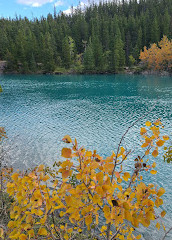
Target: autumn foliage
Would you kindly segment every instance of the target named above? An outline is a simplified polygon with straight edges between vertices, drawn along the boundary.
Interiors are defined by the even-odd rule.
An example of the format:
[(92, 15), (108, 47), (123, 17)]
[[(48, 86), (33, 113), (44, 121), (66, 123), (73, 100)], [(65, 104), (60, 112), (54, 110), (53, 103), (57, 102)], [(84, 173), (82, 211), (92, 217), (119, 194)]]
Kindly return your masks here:
[(131, 150), (127, 150), (122, 145), (125, 134), (122, 137), (118, 146), (116, 153), (112, 152), (111, 156), (104, 158), (98, 155), (96, 151), (87, 151), (84, 147), (79, 147), (76, 138), (73, 142), (69, 135), (63, 137), (63, 141), (69, 146), (62, 149), (63, 162), (55, 163), (53, 169), (48, 168), (43, 165), (37, 167), (31, 171), (23, 172), (12, 172), (9, 170), (4, 170), (2, 176), (3, 180), (8, 179), (6, 182), (7, 192), (14, 199), (10, 211), (10, 219), (6, 232), (1, 227), (0, 234), (1, 239), (18, 239), (22, 240), (31, 239), (76, 239), (77, 234), (87, 232), (91, 236), (109, 240), (120, 239), (140, 239), (141, 235), (136, 235), (134, 230), (141, 224), (146, 227), (149, 227), (151, 221), (156, 221), (156, 227), (159, 229), (162, 224), (160, 219), (166, 215), (165, 211), (161, 211), (161, 216), (157, 216), (156, 209), (164, 203), (161, 197), (165, 192), (164, 188), (159, 188), (151, 183), (144, 184), (143, 174), (156, 174), (156, 162), (151, 163), (147, 156), (152, 155), (155, 159), (158, 155), (158, 149), (163, 146), (169, 137), (160, 135), (161, 122), (158, 119), (155, 123), (146, 122), (146, 126), (140, 129), (142, 155), (132, 157), (132, 167), (127, 171), (125, 161), (131, 154)]
[(160, 70), (167, 70), (171, 71), (172, 69), (172, 40), (167, 40), (169, 39), (165, 36), (163, 36), (162, 40), (156, 44), (155, 43), (151, 45), (151, 46), (148, 50), (145, 45), (143, 52), (142, 50), (140, 53), (140, 60), (149, 68), (147, 69)]

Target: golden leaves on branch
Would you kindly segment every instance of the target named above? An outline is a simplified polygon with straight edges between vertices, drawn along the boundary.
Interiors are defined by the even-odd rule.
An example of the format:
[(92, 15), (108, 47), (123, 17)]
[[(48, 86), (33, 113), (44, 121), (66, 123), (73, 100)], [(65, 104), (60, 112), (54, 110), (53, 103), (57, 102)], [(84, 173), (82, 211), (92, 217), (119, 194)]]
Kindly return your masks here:
[[(75, 225), (74, 231), (81, 232), (84, 225), (90, 231), (95, 228), (99, 229), (99, 225), (101, 225), (100, 234), (112, 236), (116, 232), (113, 232), (107, 227), (112, 224), (116, 230), (118, 239), (125, 239), (125, 235), (132, 238), (134, 229), (132, 225), (136, 228), (141, 224), (147, 228), (151, 221), (155, 220), (155, 208), (163, 205), (163, 199), (161, 197), (166, 191), (162, 188), (158, 188), (151, 183), (147, 185), (143, 182), (142, 172), (156, 174), (156, 163), (149, 164), (147, 157), (150, 154), (157, 158), (158, 154), (158, 148), (164, 145), (168, 138), (166, 135), (160, 138), (160, 129), (161, 123), (159, 119), (153, 123), (147, 121), (140, 131), (140, 134), (143, 140), (142, 145), (143, 157), (140, 155), (135, 158), (132, 171), (124, 171), (122, 166), (127, 155), (127, 151), (124, 147), (120, 146), (117, 153), (112, 152), (111, 156), (104, 158), (98, 155), (96, 151), (88, 151), (83, 148), (79, 148), (76, 139), (73, 142), (68, 134), (62, 139), (67, 144), (71, 143), (71, 148), (64, 147), (60, 155), (65, 158), (63, 162), (54, 165), (53, 170), (48, 170), (43, 164), (26, 173), (22, 173), (18, 172), (12, 173), (10, 179), (7, 184), (7, 193), (14, 198), (10, 214), (11, 220), (8, 224), (8, 234), (11, 239), (40, 239), (44, 237), (52, 240), (54, 236), (57, 238), (57, 232), (61, 235), (61, 239), (69, 239), (74, 238), (74, 232), (72, 228), (66, 224), (64, 225), (57, 225), (52, 218), (58, 210), (60, 218), (64, 221), (67, 219), (70, 223)], [(99, 217), (103, 215), (106, 220), (104, 223), (99, 221)], [(165, 211), (161, 211), (161, 217), (165, 217)], [(140, 240), (140, 234), (134, 238)]]
[[(169, 141), (169, 137), (166, 135), (162, 136), (162, 140), (160, 137), (160, 126), (162, 126), (163, 127), (161, 122), (160, 119), (159, 119), (152, 123), (149, 121), (148, 121), (144, 124), (146, 125), (148, 129), (144, 128), (144, 127), (140, 129), (140, 134), (144, 139), (144, 141), (141, 146), (143, 148), (147, 148), (145, 151), (145, 155), (149, 155), (151, 148), (152, 150), (152, 155), (155, 159), (157, 157), (159, 153), (158, 148), (163, 146), (168, 139)], [(152, 174), (155, 174), (155, 171), (153, 171)]]

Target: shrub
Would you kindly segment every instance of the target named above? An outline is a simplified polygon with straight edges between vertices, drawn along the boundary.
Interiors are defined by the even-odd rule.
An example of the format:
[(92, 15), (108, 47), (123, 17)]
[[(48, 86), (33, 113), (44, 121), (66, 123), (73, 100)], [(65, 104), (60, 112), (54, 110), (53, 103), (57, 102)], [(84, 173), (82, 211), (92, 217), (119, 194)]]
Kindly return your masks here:
[[(143, 151), (142, 155), (136, 154), (131, 171), (125, 171), (125, 165), (126, 159), (132, 154), (131, 150), (128, 150), (122, 146), (123, 141), (129, 129), (125, 132), (120, 141), (116, 153), (112, 152), (111, 156), (104, 158), (97, 154), (96, 150), (90, 152), (83, 147), (79, 148), (76, 138), (74, 141), (67, 135), (62, 140), (70, 146), (62, 149), (61, 155), (65, 159), (63, 162), (55, 163), (52, 169), (41, 165), (30, 171), (12, 173), (6, 185), (8, 195), (14, 198), (10, 212), (10, 219), (6, 235), (10, 239), (77, 239), (77, 235), (81, 232), (85, 233), (87, 231), (92, 238), (96, 237), (109, 240), (120, 239), (140, 239), (142, 235), (136, 235), (134, 230), (141, 224), (146, 227), (149, 227), (151, 221), (157, 221), (156, 226), (159, 230), (162, 224), (156, 213), (156, 209), (163, 204), (162, 195), (166, 192), (162, 187), (158, 189), (153, 183), (144, 184), (143, 174), (156, 174), (156, 163), (151, 164), (148, 159), (148, 155), (152, 155), (155, 159), (158, 155), (158, 149), (163, 146), (169, 138), (168, 136), (160, 136), (161, 122), (158, 120), (153, 123), (147, 121), (145, 127), (140, 128), (140, 134), (142, 139), (142, 143), (141, 147)], [(164, 217), (166, 212), (162, 211), (160, 217)], [(10, 176), (4, 170), (3, 176)], [(3, 239), (3, 231), (1, 228), (1, 238)]]

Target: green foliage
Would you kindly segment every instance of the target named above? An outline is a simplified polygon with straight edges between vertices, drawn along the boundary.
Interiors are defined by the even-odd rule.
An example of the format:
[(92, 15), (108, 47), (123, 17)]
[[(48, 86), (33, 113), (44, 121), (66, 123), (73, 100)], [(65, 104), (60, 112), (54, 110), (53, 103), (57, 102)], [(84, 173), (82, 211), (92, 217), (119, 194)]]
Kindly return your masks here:
[(94, 54), (93, 53), (92, 44), (90, 43), (87, 47), (84, 53), (84, 69), (90, 71), (94, 70), (95, 66)]
[(63, 63), (66, 68), (69, 68), (71, 63), (71, 49), (69, 44), (69, 40), (68, 37), (65, 37), (62, 43), (62, 55)]
[(129, 58), (129, 65), (130, 67), (134, 65), (136, 62), (136, 61), (132, 55), (130, 55)]
[[(114, 72), (122, 70), (125, 64), (130, 64), (129, 56), (132, 55), (138, 63), (139, 57), (139, 52), (144, 46), (149, 47), (151, 43), (158, 42), (164, 34), (170, 39), (172, 36), (172, 29), (170, 24), (170, 20), (172, 15), (172, 0), (149, 1), (151, 0), (137, 1), (134, 0), (130, 1), (113, 1), (96, 4), (92, 4), (83, 11), (78, 7), (71, 15), (59, 14), (49, 15), (40, 19), (35, 18), (32, 20), (25, 18), (8, 19), (0, 18), (0, 59), (8, 62), (6, 71), (11, 72), (31, 73), (32, 72), (52, 72), (58, 67), (78, 69), (82, 72), (84, 65), (84, 71), (89, 71), (102, 72), (107, 71)], [(83, 56), (81, 61), (78, 65), (77, 56), (81, 54)]]

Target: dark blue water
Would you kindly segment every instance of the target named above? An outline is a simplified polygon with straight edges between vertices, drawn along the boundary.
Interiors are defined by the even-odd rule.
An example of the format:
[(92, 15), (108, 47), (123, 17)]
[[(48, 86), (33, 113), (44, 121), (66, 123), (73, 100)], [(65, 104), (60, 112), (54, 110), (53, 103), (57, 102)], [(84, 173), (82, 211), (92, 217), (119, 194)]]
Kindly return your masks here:
[[(60, 159), (60, 151), (63, 146), (61, 140), (63, 136), (67, 134), (77, 138), (80, 144), (92, 150), (97, 149), (99, 154), (106, 156), (111, 154), (112, 150), (115, 150), (120, 138), (126, 129), (137, 119), (147, 113), (129, 132), (124, 144), (129, 148), (136, 149), (134, 154), (138, 155), (140, 140), (139, 129), (147, 120), (152, 121), (161, 118), (164, 128), (162, 133), (172, 135), (172, 77), (144, 76), (112, 75), (72, 76), (33, 76), (24, 75), (20, 76), (10, 75), (6, 76), (0, 75), (0, 82), (4, 91), (0, 97), (0, 126), (4, 126), (7, 132), (8, 140), (4, 142), (4, 150), (6, 159), (17, 168), (22, 168), (31, 167), (41, 163), (50, 165), (55, 161)], [(172, 165), (164, 163), (162, 155), (157, 158), (157, 168), (158, 174), (151, 177), (145, 181), (155, 183), (159, 186), (163, 186), (166, 190), (164, 197), (164, 206), (161, 208), (167, 210), (167, 214), (165, 218), (165, 223), (168, 229), (172, 224), (172, 209), (171, 205), (172, 195)], [(151, 226), (148, 231), (141, 227), (139, 230), (143, 235), (143, 239), (160, 239), (160, 234)], [(126, 168), (132, 166), (133, 157), (126, 162)], [(163, 230), (159, 232), (163, 235)], [(169, 239), (172, 239), (172, 235), (170, 235)]]

